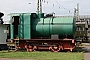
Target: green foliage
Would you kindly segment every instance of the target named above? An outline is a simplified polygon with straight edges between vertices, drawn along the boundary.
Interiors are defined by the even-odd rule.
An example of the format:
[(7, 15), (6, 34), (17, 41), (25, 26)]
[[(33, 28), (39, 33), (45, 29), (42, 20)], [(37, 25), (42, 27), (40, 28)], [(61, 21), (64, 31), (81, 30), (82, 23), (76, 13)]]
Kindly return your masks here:
[(79, 52), (60, 52), (56, 53), (52, 52), (0, 52), (0, 58), (12, 58), (25, 59), (38, 60), (84, 60), (83, 55), (83, 53)]

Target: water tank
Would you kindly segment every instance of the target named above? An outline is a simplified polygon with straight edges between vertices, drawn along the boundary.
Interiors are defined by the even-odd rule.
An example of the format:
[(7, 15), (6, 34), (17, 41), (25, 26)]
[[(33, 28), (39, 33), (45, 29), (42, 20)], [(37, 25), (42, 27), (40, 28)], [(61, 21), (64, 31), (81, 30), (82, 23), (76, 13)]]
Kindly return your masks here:
[(74, 17), (57, 17), (53, 18), (43, 18), (32, 20), (32, 35), (40, 37), (50, 37), (52, 35), (59, 35), (60, 38), (63, 38), (68, 37), (73, 38), (73, 36), (75, 32), (76, 27), (75, 22), (73, 18)]

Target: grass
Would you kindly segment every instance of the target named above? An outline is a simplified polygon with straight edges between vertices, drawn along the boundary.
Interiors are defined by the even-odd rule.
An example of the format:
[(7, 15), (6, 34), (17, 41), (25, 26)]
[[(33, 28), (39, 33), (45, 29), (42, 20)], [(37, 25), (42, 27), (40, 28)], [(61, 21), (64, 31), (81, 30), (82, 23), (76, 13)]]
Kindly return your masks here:
[(81, 52), (60, 52), (56, 53), (52, 52), (0, 52), (0, 58), (13, 58), (18, 59), (16, 58), (21, 59), (25, 59), (38, 60), (84, 60), (83, 55), (83, 53)]

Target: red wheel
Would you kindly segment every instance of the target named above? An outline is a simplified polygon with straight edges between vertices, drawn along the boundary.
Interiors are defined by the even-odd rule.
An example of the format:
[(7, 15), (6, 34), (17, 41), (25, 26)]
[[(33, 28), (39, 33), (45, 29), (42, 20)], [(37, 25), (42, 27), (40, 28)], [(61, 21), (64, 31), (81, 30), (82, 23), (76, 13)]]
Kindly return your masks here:
[(59, 45), (54, 45), (56, 46), (52, 46), (51, 50), (54, 52), (59, 52), (60, 50), (60, 49)]
[(26, 48), (27, 52), (32, 52), (34, 50), (31, 48)]
[(32, 52), (33, 50), (33, 46), (29, 46), (29, 52)]
[(33, 50), (33, 46), (28, 46), (26, 45), (25, 47), (27, 51), (28, 52), (32, 52)]
[(34, 49), (29, 49), (29, 52), (32, 52), (33, 50)]

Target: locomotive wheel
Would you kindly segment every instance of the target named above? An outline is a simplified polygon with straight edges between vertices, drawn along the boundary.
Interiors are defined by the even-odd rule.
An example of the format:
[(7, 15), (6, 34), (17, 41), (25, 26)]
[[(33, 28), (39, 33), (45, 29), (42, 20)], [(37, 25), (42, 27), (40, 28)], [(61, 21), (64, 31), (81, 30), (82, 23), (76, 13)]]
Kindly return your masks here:
[(33, 46), (29, 46), (31, 45), (27, 46), (27, 44), (25, 47), (27, 51), (28, 52), (32, 52), (33, 50)]
[(34, 50), (32, 49), (27, 48), (27, 50), (26, 48), (27, 52), (32, 52)]
[(60, 49), (59, 45), (54, 45), (56, 46), (52, 46), (51, 51), (55, 52), (59, 52), (60, 50)]
[(32, 52), (33, 50), (34, 49), (29, 49), (29, 52)]
[(28, 51), (31, 52), (33, 51), (33, 46), (29, 45), (29, 47)]

